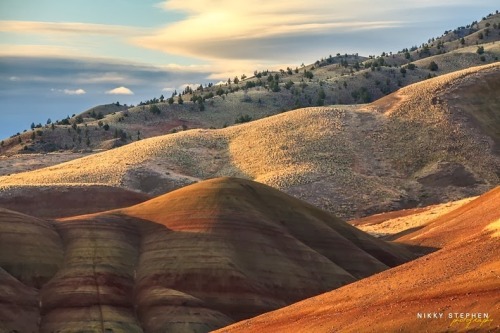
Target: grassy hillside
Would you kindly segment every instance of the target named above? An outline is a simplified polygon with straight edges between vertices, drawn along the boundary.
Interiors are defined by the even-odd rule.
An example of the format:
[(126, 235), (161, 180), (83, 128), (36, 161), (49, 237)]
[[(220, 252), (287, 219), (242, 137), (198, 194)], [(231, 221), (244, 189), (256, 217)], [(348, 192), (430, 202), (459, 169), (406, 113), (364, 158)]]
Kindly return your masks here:
[[(500, 14), (490, 15), (477, 23), (446, 32), (442, 37), (429, 39), (427, 43), (397, 52), (385, 52), (378, 56), (365, 57), (357, 55), (340, 54), (327, 56), (310, 65), (271, 71), (255, 72), (253, 76), (237, 80), (230, 78), (226, 84), (193, 88), (180, 93), (184, 104), (179, 104), (179, 95), (165, 98), (154, 98), (135, 107), (111, 104), (94, 108), (72, 117), (25, 132), (2, 140), (0, 154), (43, 152), (63, 150), (92, 151), (106, 150), (146, 138), (194, 128), (219, 128), (230, 126), (239, 121), (259, 119), (282, 112), (305, 107), (339, 104), (347, 105), (371, 102), (408, 85), (451, 72), (498, 61), (500, 54)], [(438, 67), (430, 70), (431, 61)], [(478, 53), (479, 46), (483, 48), (483, 54)]]
[[(80, 184), (103, 184), (123, 187), (153, 194), (159, 194), (202, 179), (224, 176), (234, 176), (252, 179), (272, 186), (343, 216), (349, 217), (437, 202), (447, 201), (480, 194), (499, 183), (500, 157), (492, 152), (493, 142), (487, 127), (470, 125), (471, 115), (451, 106), (454, 94), (461, 95), (461, 91), (472, 85), (480, 86), (488, 80), (498, 80), (500, 73), (500, 64), (493, 64), (449, 74), (404, 88), (393, 94), (368, 105), (307, 108), (285, 113), (253, 122), (216, 130), (193, 130), (142, 140), (129, 145), (44, 169), (0, 177), (1, 186), (5, 188), (23, 185)], [(497, 89), (484, 89), (485, 102), (498, 96)]]

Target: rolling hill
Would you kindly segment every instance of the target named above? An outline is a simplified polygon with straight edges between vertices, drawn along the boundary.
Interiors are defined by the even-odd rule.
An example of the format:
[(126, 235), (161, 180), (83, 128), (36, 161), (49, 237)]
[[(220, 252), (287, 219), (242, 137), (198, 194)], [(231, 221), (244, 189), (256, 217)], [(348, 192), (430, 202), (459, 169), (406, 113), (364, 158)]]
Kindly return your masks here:
[[(493, 190), (430, 222), (423, 228), (400, 237), (398, 241), (405, 243), (441, 247), (436, 252), (395, 268), (325, 294), (294, 304), (290, 306), (222, 329), (216, 332), (397, 332), (497, 332), (499, 328), (500, 305), (498, 297), (500, 290), (500, 263), (498, 259), (500, 255), (499, 229), (500, 213), (500, 186)], [(431, 318), (419, 317), (419, 313), (431, 313)], [(473, 319), (471, 314), (481, 313), (481, 319)], [(433, 313), (439, 314), (434, 319)]]
[(116, 186), (156, 195), (204, 179), (223, 176), (233, 176), (256, 180), (284, 191), (343, 217), (350, 218), (369, 215), (374, 213), (450, 201), (481, 194), (499, 183), (500, 159), (497, 146), (498, 111), (490, 106), (498, 104), (500, 71), (500, 62), (448, 74), (406, 87), (373, 103), (356, 106), (337, 106), (300, 109), (248, 123), (217, 130), (198, 129), (143, 140), (115, 149), (42, 169), (0, 177), (1, 196), (8, 196), (10, 190), (19, 186), (82, 185), (103, 185)]
[(296, 301), (331, 290), (403, 263), (414, 258), (413, 254), (401, 246), (376, 239), (347, 224), (328, 213), (262, 184), (235, 178), (217, 178), (186, 187), (128, 208), (50, 221), (42, 220), (5, 209), (0, 209), (0, 286), (4, 292), (0, 293), (0, 331), (67, 332), (78, 330), (94, 330), (106, 332), (204, 332), (281, 307)]
[[(500, 16), (498, 12), (409, 49), (366, 57), (339, 53), (296, 68), (257, 72), (240, 80), (186, 90), (179, 95), (151, 99), (134, 106), (115, 104), (103, 105), (46, 125), (32, 125), (32, 129), (0, 141), (0, 332), (184, 332), (333, 332), (498, 331), (500, 280), (500, 112)], [(460, 320), (460, 314), (489, 314), (483, 322)], [(428, 314), (438, 314), (438, 318), (420, 318)]]
[[(232, 125), (240, 119), (259, 119), (298, 108), (327, 105), (345, 105), (371, 102), (409, 85), (434, 77), (480, 65), (497, 62), (500, 56), (500, 13), (488, 15), (480, 21), (446, 32), (438, 38), (432, 38), (418, 47), (414, 46), (397, 52), (384, 52), (378, 56), (372, 55), (367, 57), (337, 53), (320, 59), (309, 65), (272, 71), (255, 71), (253, 75), (241, 80), (229, 80), (225, 84), (186, 89), (182, 94), (183, 104), (179, 104), (179, 95), (171, 98), (155, 97), (136, 106), (129, 106), (112, 104), (99, 106), (70, 117), (48, 124), (32, 124), (32, 131), (16, 134), (0, 142), (0, 154), (9, 155), (19, 153), (66, 151), (97, 151), (109, 149), (147, 138), (195, 128), (221, 128)], [(437, 69), (430, 69), (431, 62), (437, 63)]]

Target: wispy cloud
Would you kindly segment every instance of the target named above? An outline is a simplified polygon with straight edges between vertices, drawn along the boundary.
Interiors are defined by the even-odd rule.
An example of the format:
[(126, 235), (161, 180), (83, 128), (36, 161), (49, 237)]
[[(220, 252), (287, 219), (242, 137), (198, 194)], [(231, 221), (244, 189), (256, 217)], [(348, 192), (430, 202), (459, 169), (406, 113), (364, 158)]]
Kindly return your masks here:
[(57, 89), (53, 88), (49, 91), (56, 93), (61, 93), (67, 95), (82, 95), (86, 94), (86, 92), (85, 90), (80, 88), (78, 89)]
[(21, 56), (25, 55), (51, 57), (87, 57), (120, 58), (125, 59), (130, 58), (130, 54), (137, 54), (144, 53), (144, 49), (140, 49), (136, 45), (132, 45), (129, 40), (134, 37), (150, 34), (151, 30), (147, 28), (119, 25), (113, 25), (70, 22), (52, 22), (0, 20), (0, 32), (10, 43), (0, 43), (0, 56)]
[(90, 54), (85, 54), (82, 50), (75, 47), (62, 46), (58, 45), (50, 45), (34, 44), (26, 45), (4, 44), (0, 44), (0, 56), (9, 57), (9, 56), (16, 57), (20, 56), (29, 55), (33, 57), (37, 56), (40, 57), (62, 57), (77, 56), (81, 57)]
[(86, 94), (86, 91), (82, 89), (71, 90), (69, 89), (64, 89), (63, 92), (68, 95), (81, 95)]
[(49, 35), (68, 34), (78, 34), (107, 35), (128, 37), (146, 33), (149, 29), (135, 27), (116, 25), (93, 24), (89, 23), (67, 22), (50, 22), (28, 21), (0, 20), (0, 32), (5, 32), (27, 34), (45, 34)]
[(106, 91), (106, 94), (119, 95), (134, 95), (134, 92), (128, 88), (121, 86), (122, 87), (118, 87), (111, 90)]

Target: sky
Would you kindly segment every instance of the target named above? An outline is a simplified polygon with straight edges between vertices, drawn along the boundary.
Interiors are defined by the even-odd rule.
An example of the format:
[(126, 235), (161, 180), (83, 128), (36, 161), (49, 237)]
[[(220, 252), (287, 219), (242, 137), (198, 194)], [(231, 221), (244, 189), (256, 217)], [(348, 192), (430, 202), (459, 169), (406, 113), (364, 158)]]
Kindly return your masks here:
[(96, 105), (116, 102), (133, 104), (162, 95), (170, 96), (174, 90), (182, 90), (186, 85), (214, 83), (243, 74), (252, 74), (254, 70), (277, 69), (308, 64), (331, 54), (357, 53), (366, 56), (399, 50), (426, 42), (430, 38), (442, 35), (444, 31), (467, 25), (498, 9), (498, 0), (484, 0), (477, 2), (466, 0), (337, 0), (282, 1), (256, 0), (251, 1), (229, 0), (130, 0), (126, 1), (110, 0), (0, 0), (0, 140), (30, 127), (32, 122), (45, 124), (48, 118), (54, 120), (82, 112)]

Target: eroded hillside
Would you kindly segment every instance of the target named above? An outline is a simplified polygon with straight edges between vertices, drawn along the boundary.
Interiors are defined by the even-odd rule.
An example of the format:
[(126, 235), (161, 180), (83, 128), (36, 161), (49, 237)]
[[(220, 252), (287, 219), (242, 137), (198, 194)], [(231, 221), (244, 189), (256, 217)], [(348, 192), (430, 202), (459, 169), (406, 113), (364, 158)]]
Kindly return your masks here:
[[(500, 264), (498, 260), (500, 253), (499, 231), (500, 207), (500, 186), (493, 190), (429, 222), (425, 226), (398, 238), (399, 242), (412, 245), (439, 247), (438, 251), (385, 272), (327, 293), (222, 329), (216, 332), (398, 332), (448, 331), (457, 332), (497, 332), (500, 327), (498, 320), (500, 309), (498, 300)], [(419, 313), (437, 313), (436, 317), (418, 317)], [(459, 318), (462, 312), (463, 316), (476, 314), (476, 319)], [(481, 318), (477, 319), (477, 313), (482, 313)]]
[(331, 290), (411, 260), (415, 256), (403, 247), (376, 239), (343, 222), (330, 214), (264, 185), (242, 179), (220, 178), (193, 185), (128, 208), (52, 221), (43, 220), (0, 208), (0, 287), (7, 292), (0, 293), (0, 331), (67, 332), (79, 330), (125, 332), (204, 332), (290, 304), (299, 300)]

